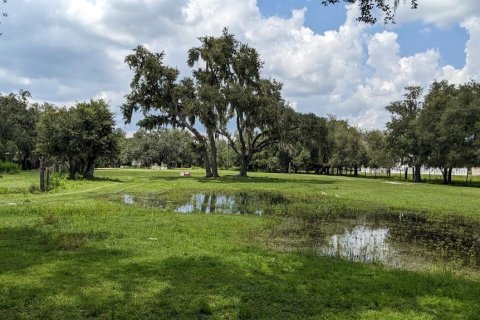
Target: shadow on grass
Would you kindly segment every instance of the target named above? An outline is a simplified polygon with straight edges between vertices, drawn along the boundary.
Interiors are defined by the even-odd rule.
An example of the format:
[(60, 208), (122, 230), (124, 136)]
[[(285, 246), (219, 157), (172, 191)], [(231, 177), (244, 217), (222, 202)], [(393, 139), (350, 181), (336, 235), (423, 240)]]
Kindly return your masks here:
[(92, 177), (94, 178), (85, 179), (85, 180), (97, 182), (115, 182), (121, 183), (125, 182), (117, 178), (101, 177)]
[(196, 177), (164, 176), (157, 176), (155, 177), (149, 177), (149, 180), (163, 180), (167, 181), (192, 180), (196, 182), (203, 183), (214, 183), (243, 184), (257, 183), (272, 184), (317, 184), (319, 185), (336, 184), (344, 182), (340, 180), (336, 181), (315, 179), (288, 179), (276, 177), (248, 177), (228, 176), (224, 176), (217, 178)]
[(16, 271), (56, 261), (60, 261), (66, 258), (70, 260), (81, 260), (86, 259), (91, 261), (108, 259), (109, 257), (116, 258), (127, 255), (126, 253), (119, 250), (101, 249), (88, 247), (89, 243), (104, 240), (112, 235), (107, 232), (48, 232), (37, 229), (33, 227), (22, 227), (8, 228), (4, 227), (0, 229), (0, 274)]
[[(228, 253), (226, 258), (207, 256), (174, 256), (154, 259), (127, 251), (97, 249), (87, 246), (70, 250), (59, 250), (44, 240), (46, 234), (28, 229), (2, 228), (0, 232), (1, 250), (0, 279), (11, 279), (0, 284), (0, 310), (6, 319), (26, 317), (47, 319), (51, 318), (78, 319), (90, 318), (135, 319), (209, 318), (209, 317), (250, 319), (267, 318), (283, 319), (294, 318), (349, 318), (356, 319), (377, 313), (381, 317), (393, 312), (399, 318), (427, 315), (440, 318), (474, 319), (479, 313), (480, 283), (447, 275), (394, 271), (373, 265), (364, 265), (328, 258), (289, 253), (280, 255), (256, 249)], [(26, 273), (30, 267), (44, 268), (42, 276), (29, 279)], [(246, 260), (235, 259), (240, 255), (245, 256)]]

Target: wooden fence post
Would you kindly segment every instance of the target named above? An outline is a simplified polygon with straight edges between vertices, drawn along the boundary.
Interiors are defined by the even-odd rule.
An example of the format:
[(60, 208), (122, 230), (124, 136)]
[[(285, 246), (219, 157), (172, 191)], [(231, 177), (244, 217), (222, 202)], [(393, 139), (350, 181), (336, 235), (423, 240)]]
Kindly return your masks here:
[(42, 156), (40, 159), (40, 190), (41, 192), (45, 192), (45, 173), (44, 160)]

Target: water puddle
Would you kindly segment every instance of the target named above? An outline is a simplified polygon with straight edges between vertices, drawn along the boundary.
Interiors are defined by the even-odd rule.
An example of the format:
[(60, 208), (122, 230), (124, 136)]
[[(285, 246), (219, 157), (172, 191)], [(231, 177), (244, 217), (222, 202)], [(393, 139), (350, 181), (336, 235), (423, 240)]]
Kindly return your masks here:
[(390, 262), (394, 261), (397, 254), (396, 250), (392, 247), (388, 240), (389, 236), (389, 228), (372, 228), (362, 225), (358, 225), (350, 230), (346, 230), (342, 233), (329, 236), (326, 240), (324, 245), (320, 247), (320, 252), (325, 255), (338, 256), (356, 261), (365, 262)]
[(431, 221), (415, 216), (402, 215), (394, 217), (390, 216), (380, 217), (375, 215), (346, 219), (320, 219), (305, 222), (300, 232), (308, 235), (307, 244), (322, 255), (335, 256), (358, 262), (376, 262), (395, 267), (406, 268), (417, 265), (425, 265), (429, 261), (433, 263), (444, 262), (453, 263), (458, 266), (480, 267), (480, 226), (459, 220), (441, 221)]
[(390, 214), (357, 214), (338, 216), (321, 216), (313, 217), (300, 214), (296, 215), (288, 214), (298, 212), (298, 203), (286, 199), (280, 194), (265, 192), (230, 193), (208, 192), (199, 192), (192, 194), (149, 194), (143, 195), (123, 194), (120, 199), (125, 204), (167, 210), (182, 214), (198, 213), (213, 214), (247, 214), (260, 216), (280, 213), (282, 223), (272, 230), (273, 234), (266, 239), (283, 248), (305, 248), (321, 255), (333, 256), (358, 262), (377, 263), (404, 269), (421, 269), (427, 266), (448, 266), (453, 269), (465, 267), (480, 270), (480, 224), (453, 218), (444, 221), (430, 220), (422, 216), (407, 214), (394, 215)]
[(265, 206), (259, 198), (245, 193), (233, 194), (233, 195), (210, 193), (198, 193), (192, 195), (190, 200), (186, 203), (176, 208), (175, 212), (182, 213), (192, 213), (196, 212), (203, 213), (241, 214), (252, 214), (260, 216), (264, 214)]
[(131, 205), (140, 205), (138, 206), (157, 208), (164, 209), (166, 206), (167, 202), (163, 197), (159, 196), (143, 196), (127, 194), (122, 195), (122, 201), (124, 204)]
[(168, 194), (140, 196), (139, 195), (125, 194), (122, 197), (122, 203), (129, 205), (137, 205), (145, 207), (164, 209), (172, 209), (174, 212), (186, 214), (191, 213), (209, 213), (232, 214), (250, 214), (260, 216), (271, 210), (276, 206), (288, 202), (282, 195), (278, 194), (261, 192), (253, 193), (235, 193), (231, 194), (210, 192), (201, 192), (192, 194), (181, 199), (172, 200), (168, 200)]

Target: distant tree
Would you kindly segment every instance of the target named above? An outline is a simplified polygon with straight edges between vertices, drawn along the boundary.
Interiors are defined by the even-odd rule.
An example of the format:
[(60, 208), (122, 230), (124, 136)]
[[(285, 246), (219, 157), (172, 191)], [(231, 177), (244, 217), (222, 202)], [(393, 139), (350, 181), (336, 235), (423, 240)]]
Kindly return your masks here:
[(69, 109), (50, 106), (41, 114), (37, 129), (38, 134), (37, 151), (41, 155), (61, 161), (65, 161), (68, 163), (70, 176), (72, 178), (79, 174), (86, 178), (93, 178), (95, 166), (97, 160), (101, 157), (109, 157), (118, 152), (118, 133), (115, 131), (113, 113), (110, 112), (108, 105), (104, 100), (92, 100), (91, 101), (79, 103)]
[(337, 168), (341, 172), (345, 169), (352, 169), (354, 174), (357, 177), (359, 168), (367, 163), (367, 158), (365, 145), (360, 132), (357, 128), (350, 126), (347, 121), (330, 118), (330, 126), (333, 142), (333, 151), (330, 160), (330, 165)]
[[(238, 66), (240, 75), (239, 80), (230, 84), (228, 91), (228, 99), (230, 103), (232, 113), (234, 117), (237, 139), (225, 128), (220, 131), (228, 140), (232, 149), (240, 157), (240, 176), (246, 176), (254, 155), (273, 144), (278, 143), (282, 140), (284, 131), (290, 130), (291, 123), (288, 119), (293, 113), (283, 100), (280, 92), (281, 88), (281, 84), (273, 80), (261, 79), (247, 79), (253, 75), (254, 70), (247, 70), (256, 64), (255, 63), (249, 64), (248, 61), (255, 61), (253, 57), (244, 56), (240, 58), (242, 66)], [(252, 53), (249, 48), (244, 48)]]
[(238, 156), (232, 149), (227, 141), (223, 139), (219, 139), (217, 142), (218, 158), (218, 166), (222, 168), (228, 169), (239, 165), (239, 160)]
[[(281, 131), (288, 127), (289, 122), (281, 123), (288, 113), (289, 108), (281, 96), (281, 84), (274, 80), (261, 78), (262, 62), (257, 51), (253, 48), (237, 41), (225, 28), (220, 37), (202, 37), (200, 46), (189, 50), (188, 65), (197, 68), (193, 70), (194, 79), (188, 78), (178, 81), (179, 71), (163, 64), (164, 53), (152, 53), (140, 46), (134, 50), (134, 54), (128, 55), (125, 60), (134, 73), (131, 85), (131, 92), (127, 97), (127, 101), (122, 107), (125, 120), (129, 122), (134, 111), (141, 110), (145, 117), (139, 124), (143, 128), (151, 129), (167, 125), (184, 128), (192, 132), (198, 142), (198, 150), (202, 153), (207, 176), (218, 176), (217, 153), (216, 143), (219, 135), (223, 135), (229, 143), (231, 148), (241, 159), (240, 176), (246, 176), (255, 154), (281, 139)], [(197, 120), (206, 128), (206, 136), (200, 133), (196, 127)]]
[(435, 81), (430, 87), (429, 91), (425, 98), (425, 102), (418, 121), (418, 129), (421, 139), (424, 143), (425, 152), (427, 156), (427, 166), (441, 168), (444, 183), (452, 183), (452, 168), (475, 166), (479, 164), (478, 141), (480, 134), (480, 85), (473, 81), (462, 85), (456, 86), (445, 81), (439, 82)]
[(396, 163), (395, 158), (391, 151), (388, 147), (387, 141), (387, 137), (385, 133), (379, 130), (372, 130), (366, 132), (363, 134), (366, 145), (366, 149), (368, 161), (367, 166), (374, 169), (381, 168), (391, 169)]
[(288, 165), (282, 164), (280, 159), (278, 155), (278, 145), (272, 145), (272, 146), (257, 153), (254, 159), (253, 163), (253, 167), (258, 170), (263, 170), (269, 172), (278, 172), (282, 170), (287, 171)]
[(231, 35), (225, 27), (220, 37), (209, 36), (199, 37), (202, 46), (191, 48), (188, 53), (188, 58), (187, 62), (190, 67), (197, 66), (193, 71), (193, 75), (196, 81), (196, 88), (198, 105), (197, 114), (200, 120), (206, 129), (211, 159), (212, 175), (218, 178), (218, 172), (216, 138), (221, 128), (225, 128), (230, 117), (228, 103), (225, 94), (225, 90), (233, 77), (232, 65), (238, 42), (232, 33)]
[(126, 101), (122, 108), (124, 118), (128, 124), (131, 120), (133, 112), (141, 110), (145, 118), (138, 123), (140, 127), (147, 129), (160, 128), (169, 125), (182, 128), (191, 132), (198, 142), (198, 150), (202, 157), (207, 177), (212, 177), (211, 159), (207, 147), (207, 138), (195, 127), (200, 112), (195, 85), (192, 79), (186, 78), (178, 82), (179, 71), (175, 68), (163, 65), (164, 53), (153, 53), (144, 47), (138, 46), (133, 53), (124, 58), (127, 65), (135, 72), (130, 85), (131, 91), (127, 96)]
[(113, 134), (116, 141), (117, 147), (115, 152), (110, 152), (103, 155), (98, 158), (95, 163), (95, 167), (105, 168), (112, 167), (121, 167), (122, 163), (121, 159), (122, 153), (121, 153), (124, 140), (126, 138), (126, 134), (121, 128), (116, 128)]
[(3, 157), (8, 155), (9, 160), (14, 160), (20, 162), (23, 169), (29, 169), (34, 156), (34, 152), (36, 140), (36, 132), (35, 128), (38, 120), (41, 107), (36, 104), (29, 104), (30, 92), (21, 90), (18, 94), (11, 94), (4, 96), (0, 95), (0, 159), (4, 161)]
[(196, 83), (197, 102), (198, 106), (196, 114), (206, 129), (209, 143), (212, 166), (212, 175), (217, 176), (217, 158), (216, 135), (223, 135), (229, 143), (231, 150), (240, 158), (240, 176), (246, 176), (255, 155), (262, 150), (280, 139), (280, 131), (286, 128), (279, 125), (284, 111), (288, 108), (281, 96), (281, 84), (273, 80), (260, 78), (263, 64), (257, 51), (253, 48), (236, 40), (233, 34), (224, 29), (221, 36), (217, 37), (206, 36), (200, 38), (201, 46), (190, 49), (188, 63), (190, 67), (198, 66), (193, 72)]
[(305, 150), (309, 153), (310, 157), (306, 169), (308, 170), (312, 169), (318, 174), (328, 163), (331, 151), (328, 139), (328, 129), (327, 118), (319, 117), (312, 113), (306, 114), (299, 114), (298, 125), (300, 135), (299, 140)]
[[(384, 14), (384, 23), (395, 23), (395, 12), (401, 0), (393, 0), (393, 4), (388, 0), (322, 0), (322, 4), (326, 6), (333, 4), (337, 4), (343, 2), (349, 4), (358, 4), (360, 11), (360, 15), (356, 20), (368, 24), (374, 24), (377, 22), (377, 18), (375, 16), (375, 9)], [(410, 4), (412, 9), (416, 9), (418, 6), (417, 0), (410, 0)]]
[(454, 126), (452, 120), (456, 122), (455, 119), (450, 119), (451, 109), (457, 110), (456, 102), (457, 104), (456, 96), (458, 92), (454, 84), (450, 84), (446, 81), (439, 82), (435, 81), (431, 86), (428, 93), (425, 98), (424, 107), (419, 118), (419, 133), (424, 141), (429, 145), (429, 150), (426, 164), (430, 167), (438, 167), (442, 172), (444, 183), (449, 183), (449, 174), (455, 166), (459, 165), (458, 142), (462, 143), (461, 138), (458, 141), (459, 129), (463, 132), (459, 134), (465, 133), (462, 127)]
[(385, 108), (391, 113), (391, 120), (386, 124), (388, 139), (388, 144), (396, 158), (402, 163), (415, 168), (414, 178), (415, 182), (421, 182), (421, 168), (426, 162), (429, 152), (430, 144), (424, 138), (421, 133), (418, 122), (423, 107), (422, 94), (422, 89), (418, 86), (410, 86), (405, 88), (407, 92), (404, 94), (405, 100), (393, 102)]
[(180, 167), (191, 166), (194, 161), (194, 139), (191, 134), (184, 130), (174, 129), (159, 129), (151, 131), (139, 130), (130, 138), (125, 138), (121, 144), (121, 160), (123, 164), (130, 164), (134, 161), (138, 161), (145, 166), (150, 166), (154, 164), (159, 165), (163, 163), (171, 167)]
[[(455, 147), (450, 154), (450, 158), (455, 167), (465, 167), (469, 168), (480, 165), (480, 150), (479, 146), (480, 136), (480, 85), (474, 81), (458, 86), (458, 92), (452, 105), (446, 109), (443, 119), (443, 127), (451, 133), (453, 144)], [(451, 183), (451, 170), (449, 170), (448, 182)]]

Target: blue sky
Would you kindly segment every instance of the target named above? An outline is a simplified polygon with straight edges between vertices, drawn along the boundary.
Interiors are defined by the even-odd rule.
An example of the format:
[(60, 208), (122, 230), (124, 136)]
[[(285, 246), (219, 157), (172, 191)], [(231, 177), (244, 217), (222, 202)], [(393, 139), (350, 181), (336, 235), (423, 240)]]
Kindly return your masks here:
[[(23, 89), (31, 91), (34, 101), (45, 101), (66, 105), (92, 98), (105, 98), (118, 116), (118, 124), (122, 126), (119, 108), (129, 90), (129, 83), (132, 75), (122, 60), (132, 49), (141, 43), (154, 51), (165, 51), (167, 64), (178, 67), (183, 77), (191, 73), (185, 62), (187, 49), (198, 45), (197, 37), (205, 35), (219, 35), (223, 27), (228, 27), (239, 39), (257, 48), (265, 62), (263, 75), (277, 79), (284, 84), (283, 95), (293, 107), (302, 112), (313, 112), (322, 116), (333, 114), (363, 128), (383, 128), (388, 118), (384, 105), (402, 97), (404, 86), (414, 84), (427, 88), (434, 79), (460, 83), (480, 77), (480, 1), (457, 1), (419, 0), (419, 10), (413, 10), (401, 3), (397, 13), (397, 24), (368, 26), (354, 21), (358, 15), (357, 6), (339, 5), (324, 7), (319, 0), (115, 0), (11, 0), (3, 7), (10, 15), (0, 26), (0, 92), (7, 93)], [(128, 132), (137, 129), (133, 124), (124, 127)]]
[[(432, 48), (437, 48), (441, 55), (443, 64), (450, 64), (458, 68), (463, 67), (465, 63), (465, 44), (468, 39), (468, 35), (465, 29), (461, 28), (458, 24), (450, 23), (441, 27), (431, 24), (426, 24), (420, 20), (405, 24), (398, 24), (387, 26), (379, 24), (372, 28), (376, 32), (386, 29), (395, 31), (399, 35), (398, 42), (401, 48), (400, 52), (402, 56), (408, 56)], [(346, 17), (346, 12), (344, 4), (337, 5), (325, 6), (319, 5), (320, 1), (304, 0), (288, 0), (282, 1), (262, 0), (258, 0), (257, 3), (261, 13), (267, 17), (276, 16), (289, 17), (293, 9), (303, 8), (307, 8), (307, 12), (305, 16), (305, 26), (319, 33), (338, 28), (342, 25)]]

